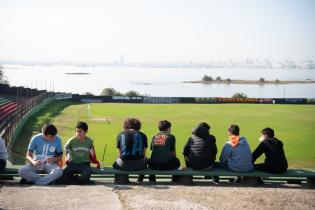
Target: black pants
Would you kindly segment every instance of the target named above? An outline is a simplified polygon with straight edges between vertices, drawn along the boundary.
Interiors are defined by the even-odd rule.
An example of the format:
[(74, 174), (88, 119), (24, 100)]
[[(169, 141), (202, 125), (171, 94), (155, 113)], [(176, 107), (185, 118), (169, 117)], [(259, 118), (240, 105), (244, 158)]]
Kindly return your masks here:
[(6, 165), (6, 160), (0, 159), (0, 171), (3, 171), (5, 169)]
[(155, 162), (150, 159), (148, 160), (148, 164), (149, 168), (156, 170), (169, 170), (178, 169), (176, 168), (180, 167), (180, 162), (178, 158), (174, 157), (173, 157), (166, 162)]
[[(155, 162), (150, 159), (148, 160), (148, 164), (149, 168), (153, 169), (154, 170), (173, 170), (178, 168), (179, 166), (180, 168), (180, 162), (178, 158), (174, 157), (173, 157), (166, 162)], [(149, 178), (150, 181), (155, 181), (155, 175), (150, 175)], [(176, 182), (178, 180), (178, 176), (173, 176), (172, 179), (173, 182)], [(140, 181), (143, 180), (144, 176), (143, 174)]]
[(185, 160), (186, 167), (191, 168), (195, 170), (201, 170), (208, 169), (212, 168), (214, 164), (209, 161), (210, 162), (195, 162), (188, 160), (189, 161)]
[(62, 177), (56, 182), (59, 184), (69, 184), (73, 185), (80, 184), (82, 185), (87, 184), (90, 182), (91, 173), (92, 171), (91, 170), (90, 163), (85, 163), (79, 164), (71, 163), (64, 169)]
[(277, 174), (281, 174), (286, 172), (286, 169), (276, 168), (278, 169), (273, 169), (267, 166), (263, 163), (259, 164), (254, 164), (254, 168), (258, 170), (259, 170), (269, 173)]
[(147, 160), (146, 158), (131, 160), (125, 160), (120, 158), (116, 158), (118, 159), (114, 162), (113, 167), (115, 169), (131, 171), (135, 171), (142, 170), (146, 168), (147, 168)]

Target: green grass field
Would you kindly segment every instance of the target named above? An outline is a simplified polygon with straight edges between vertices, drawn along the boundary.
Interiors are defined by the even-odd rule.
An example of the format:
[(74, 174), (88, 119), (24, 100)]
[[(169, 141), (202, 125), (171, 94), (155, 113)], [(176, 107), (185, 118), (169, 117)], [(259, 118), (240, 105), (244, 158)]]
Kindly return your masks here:
[(150, 143), (151, 137), (158, 131), (157, 126), (158, 121), (162, 119), (166, 119), (172, 122), (172, 132), (176, 137), (176, 148), (177, 154), (183, 166), (183, 162), (182, 149), (191, 133), (191, 131), (199, 122), (204, 121), (208, 122), (211, 126), (211, 133), (216, 136), (219, 155), (224, 144), (228, 138), (227, 129), (230, 124), (235, 123), (239, 125), (241, 129), (241, 134), (247, 138), (253, 151), (258, 144), (258, 139), (261, 129), (268, 126), (275, 129), (276, 137), (282, 140), (285, 146), (285, 152), (289, 163), (289, 167), (296, 167), (315, 168), (315, 140), (313, 132), (315, 131), (315, 106), (309, 105), (277, 105), (255, 104), (154, 104), (118, 104), (94, 103), (88, 104), (84, 103), (78, 104), (73, 104), (73, 102), (59, 101), (51, 104), (31, 119), (23, 129), (20, 138), (29, 140), (30, 136), (41, 130), (40, 127), (43, 122), (48, 121), (54, 122), (64, 143), (74, 134), (74, 129), (75, 125), (78, 120), (86, 121), (89, 126), (89, 131), (88, 135), (94, 140), (98, 159), (102, 159), (104, 145), (107, 144), (107, 148), (103, 165), (111, 165), (117, 156), (117, 149), (115, 148), (116, 136), (122, 129), (123, 120), (127, 117), (136, 117), (140, 119), (142, 123), (142, 130), (148, 137)]

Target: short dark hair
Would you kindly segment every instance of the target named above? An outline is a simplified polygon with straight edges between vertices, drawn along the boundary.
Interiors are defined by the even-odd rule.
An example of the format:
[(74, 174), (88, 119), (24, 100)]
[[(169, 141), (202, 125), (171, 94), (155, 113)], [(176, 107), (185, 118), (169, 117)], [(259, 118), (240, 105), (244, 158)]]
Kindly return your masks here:
[(228, 130), (232, 135), (239, 135), (240, 131), (240, 129), (238, 125), (234, 124), (230, 125), (230, 126)]
[(53, 124), (45, 123), (42, 128), (42, 132), (45, 136), (50, 135), (55, 136), (57, 133), (57, 129)]
[(170, 122), (166, 120), (161, 120), (163, 121), (159, 121), (158, 126), (159, 130), (161, 131), (165, 131), (170, 128), (171, 128), (171, 123)]
[(123, 127), (125, 129), (133, 129), (139, 131), (141, 128), (141, 124), (140, 120), (139, 120), (135, 118), (127, 118), (124, 120)]
[(85, 132), (89, 131), (88, 130), (88, 126), (87, 123), (81, 121), (77, 123), (76, 127), (77, 129), (81, 129)]
[(274, 136), (274, 130), (268, 127), (266, 128), (264, 128), (261, 132), (262, 134), (267, 136), (269, 138), (273, 138)]
[(205, 122), (201, 122), (198, 126), (199, 127), (203, 127), (209, 131), (211, 127), (210, 126), (209, 124)]

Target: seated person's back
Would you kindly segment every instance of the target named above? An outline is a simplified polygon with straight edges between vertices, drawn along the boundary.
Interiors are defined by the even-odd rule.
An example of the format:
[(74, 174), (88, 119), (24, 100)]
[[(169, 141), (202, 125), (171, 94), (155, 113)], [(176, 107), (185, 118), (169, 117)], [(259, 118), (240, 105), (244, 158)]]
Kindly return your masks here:
[(175, 149), (176, 141), (175, 136), (171, 134), (171, 124), (168, 120), (163, 120), (158, 122), (159, 133), (153, 136), (150, 149), (152, 150), (151, 156), (149, 161), (148, 163), (150, 168), (160, 170), (169, 170), (178, 168), (180, 166), (180, 162), (176, 156), (176, 147)]
[(212, 167), (216, 158), (217, 151), (216, 142), (216, 138), (212, 135), (209, 133), (210, 127), (207, 123), (200, 123), (192, 132), (192, 134), (185, 146), (184, 149), (183, 153), (185, 157), (186, 162), (186, 166), (195, 169), (203, 169), (207, 168)]
[(255, 168), (261, 170), (272, 173), (283, 173), (287, 170), (288, 164), (285, 155), (282, 141), (281, 141), (276, 138), (274, 138), (274, 133), (273, 129), (269, 128), (266, 128), (261, 131), (262, 135), (260, 138), (261, 142), (258, 146), (253, 153), (253, 162), (254, 162), (264, 153), (266, 158), (265, 159), (263, 164), (254, 164)]
[(134, 118), (128, 118), (124, 121), (123, 128), (124, 130), (118, 134), (116, 144), (116, 146), (119, 152), (119, 157), (112, 166), (117, 169), (128, 170), (139, 170), (143, 169), (147, 167), (147, 161), (145, 157), (145, 154), (147, 146), (147, 138), (145, 134), (140, 131), (141, 127), (141, 123), (138, 119)]
[(230, 140), (226, 142), (226, 143), (223, 148), (220, 158), (220, 162), (224, 165), (229, 169), (238, 172), (244, 172), (251, 171), (253, 168), (252, 160), (252, 156), (249, 145), (246, 140), (245, 137), (239, 136), (239, 127), (236, 125), (231, 125), (229, 129), (229, 132)]
[(143, 150), (144, 152), (145, 140), (146, 138), (142, 132), (131, 129), (123, 131), (118, 135), (117, 140), (117, 148), (120, 148), (121, 154), (120, 152), (120, 157), (125, 160), (140, 159), (144, 157)]

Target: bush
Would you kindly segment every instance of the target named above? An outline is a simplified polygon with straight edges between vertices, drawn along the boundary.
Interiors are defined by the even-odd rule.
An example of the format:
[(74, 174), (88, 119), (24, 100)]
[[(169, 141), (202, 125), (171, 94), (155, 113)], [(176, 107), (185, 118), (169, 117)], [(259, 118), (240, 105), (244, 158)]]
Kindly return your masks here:
[(264, 78), (260, 78), (259, 81), (260, 83), (264, 83), (265, 81), (265, 79)]
[(226, 79), (227, 82), (231, 82), (232, 80), (229, 78)]
[(247, 95), (246, 94), (241, 92), (239, 92), (235, 93), (232, 97), (233, 98), (247, 98)]
[(5, 77), (5, 74), (4, 76), (2, 69), (3, 71), (3, 68), (0, 64), (0, 84), (8, 84), (8, 82)]
[(101, 92), (101, 96), (121, 96), (122, 94), (114, 89), (115, 88), (107, 88), (103, 89), (103, 91)]
[(216, 78), (217, 81), (221, 81), (221, 77), (219, 76), (217, 77)]
[(130, 90), (124, 94), (125, 96), (134, 97), (141, 96), (139, 92), (132, 90)]
[(278, 83), (281, 81), (278, 79), (276, 79), (275, 82)]
[(86, 92), (84, 93), (83, 94), (83, 95), (87, 95), (94, 96), (94, 94), (90, 92)]
[(202, 79), (204, 81), (208, 82), (209, 81), (213, 81), (213, 78), (211, 76), (205, 75), (204, 75)]

